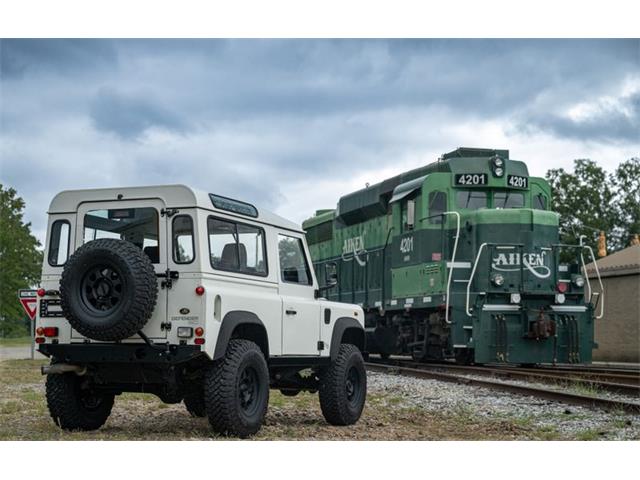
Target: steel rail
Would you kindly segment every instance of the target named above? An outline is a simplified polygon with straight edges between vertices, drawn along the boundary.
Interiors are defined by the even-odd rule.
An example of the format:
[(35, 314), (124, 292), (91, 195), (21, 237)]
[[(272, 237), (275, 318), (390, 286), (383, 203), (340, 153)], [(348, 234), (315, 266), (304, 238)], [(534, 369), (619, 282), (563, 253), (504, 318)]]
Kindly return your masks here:
[[(527, 369), (502, 366), (470, 366), (446, 364), (420, 364), (415, 362), (399, 360), (385, 360), (384, 364), (429, 370), (445, 370), (454, 371), (464, 374), (470, 374), (518, 379), (530, 381), (537, 380), (543, 383), (571, 385), (585, 384), (603, 390), (640, 397), (640, 376), (612, 376), (600, 374), (577, 373), (570, 371), (562, 371)], [(376, 363), (374, 359), (369, 360)]]
[(390, 364), (366, 362), (367, 370), (388, 373), (396, 373), (411, 377), (431, 379), (459, 384), (483, 387), (523, 395), (533, 396), (544, 399), (593, 408), (598, 408), (609, 411), (623, 411), (636, 414), (640, 413), (640, 403), (617, 400), (578, 394), (562, 391), (491, 380), (472, 378), (458, 374), (444, 373), (422, 368), (413, 368)]

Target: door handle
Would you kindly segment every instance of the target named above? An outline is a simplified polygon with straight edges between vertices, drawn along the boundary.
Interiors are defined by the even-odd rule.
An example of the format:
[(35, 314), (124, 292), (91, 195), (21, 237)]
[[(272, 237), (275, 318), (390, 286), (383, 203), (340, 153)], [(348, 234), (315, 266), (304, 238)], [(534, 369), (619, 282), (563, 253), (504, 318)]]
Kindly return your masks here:
[(296, 315), (297, 313), (296, 311), (291, 309), (287, 309), (286, 312), (287, 315)]

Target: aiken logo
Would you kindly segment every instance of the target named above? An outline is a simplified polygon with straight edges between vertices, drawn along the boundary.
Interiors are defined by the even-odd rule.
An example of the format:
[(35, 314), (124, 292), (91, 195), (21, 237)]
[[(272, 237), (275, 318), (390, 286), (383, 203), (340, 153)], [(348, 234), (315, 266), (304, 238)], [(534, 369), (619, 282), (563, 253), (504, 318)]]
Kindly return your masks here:
[(342, 259), (346, 262), (355, 259), (360, 266), (364, 266), (366, 264), (366, 260), (367, 252), (364, 247), (364, 242), (363, 235), (361, 235), (356, 237), (345, 239), (343, 246), (342, 253)]
[(546, 250), (539, 253), (523, 253), (521, 262), (520, 253), (498, 253), (492, 260), (492, 268), (501, 271), (520, 271), (521, 264), (535, 276), (542, 279), (550, 277), (551, 269), (546, 264), (547, 254)]

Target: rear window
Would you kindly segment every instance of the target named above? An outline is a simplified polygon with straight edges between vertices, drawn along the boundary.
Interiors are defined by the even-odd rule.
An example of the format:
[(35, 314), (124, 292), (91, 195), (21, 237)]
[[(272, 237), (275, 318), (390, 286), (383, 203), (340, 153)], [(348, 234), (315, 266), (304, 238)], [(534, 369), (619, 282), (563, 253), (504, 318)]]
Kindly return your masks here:
[(508, 191), (504, 192), (494, 192), (494, 208), (520, 208), (524, 207), (524, 194), (520, 192), (513, 192)]
[(459, 209), (469, 209), (474, 210), (488, 207), (488, 197), (486, 191), (463, 190), (456, 192), (456, 204)]
[(158, 213), (156, 208), (147, 208), (105, 209), (88, 211), (84, 218), (83, 242), (86, 243), (93, 240), (104, 238), (122, 239), (130, 242), (142, 249), (149, 257), (153, 263), (159, 263), (159, 243)]

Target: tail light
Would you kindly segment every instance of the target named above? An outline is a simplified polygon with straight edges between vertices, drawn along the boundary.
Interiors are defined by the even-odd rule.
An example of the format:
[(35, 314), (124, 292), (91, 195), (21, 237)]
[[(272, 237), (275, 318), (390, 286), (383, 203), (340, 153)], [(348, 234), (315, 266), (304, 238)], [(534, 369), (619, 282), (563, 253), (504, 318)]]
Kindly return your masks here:
[(205, 343), (205, 339), (203, 338), (195, 338), (194, 340), (194, 344), (199, 345), (201, 345)]
[(203, 335), (204, 331), (205, 330), (201, 327), (196, 327), (195, 330), (195, 335), (199, 337), (201, 337)]
[(558, 283), (556, 286), (557, 291), (560, 293), (564, 293), (566, 292), (568, 288), (568, 284), (565, 282), (558, 282)]
[(40, 288), (37, 290), (37, 294), (40, 298), (41, 297), (45, 296), (46, 292), (44, 288)]
[(45, 338), (43, 337), (37, 337), (35, 340), (36, 343), (40, 344), (45, 342)]
[(197, 286), (195, 289), (195, 293), (200, 296), (202, 296), (205, 292), (205, 288), (202, 286)]
[(45, 337), (54, 337), (58, 336), (58, 327), (44, 327), (43, 329), (43, 333)]

